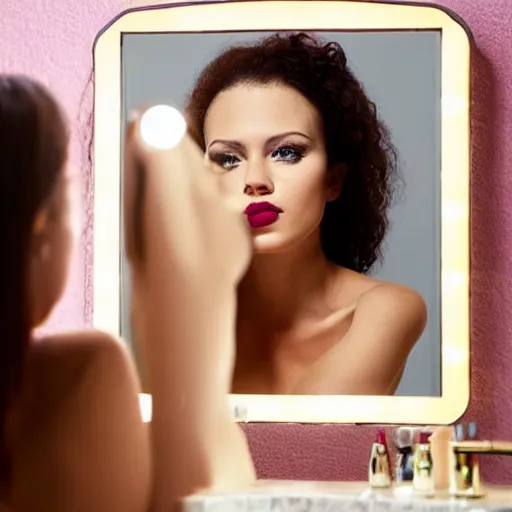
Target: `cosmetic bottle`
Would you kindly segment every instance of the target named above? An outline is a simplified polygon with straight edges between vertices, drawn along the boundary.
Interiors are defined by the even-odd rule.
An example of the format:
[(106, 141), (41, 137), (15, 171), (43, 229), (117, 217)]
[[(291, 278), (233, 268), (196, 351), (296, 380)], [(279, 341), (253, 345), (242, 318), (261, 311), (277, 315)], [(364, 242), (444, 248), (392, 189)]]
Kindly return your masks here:
[(464, 424), (460, 423), (456, 425), (454, 430), (455, 436), (455, 440), (458, 441), (464, 441), (465, 439), (465, 431)]
[(433, 495), (435, 491), (434, 480), (433, 461), (431, 453), (431, 448), (429, 440), (432, 432), (419, 432), (419, 438), (415, 448), (413, 476), (413, 488), (414, 490), (427, 496)]
[(451, 458), (450, 453), (451, 451), (450, 444), (454, 436), (454, 432), (452, 427), (444, 426), (436, 428), (430, 438), (430, 446), (433, 463), (434, 483), (434, 487), (436, 491), (441, 491), (449, 489), (450, 477), (450, 464)]
[(375, 441), (372, 446), (371, 454), (369, 464), (369, 470), (368, 474), (370, 488), (386, 488), (390, 487), (392, 482), (391, 475), (391, 470), (388, 449), (384, 430), (379, 430)]
[(467, 435), (467, 439), (470, 440), (477, 440), (477, 426), (475, 422), (471, 422), (468, 424)]
[(411, 427), (400, 427), (395, 430), (394, 440), (395, 444), (395, 478), (396, 482), (409, 482), (413, 480), (414, 445), (414, 437), (415, 429)]

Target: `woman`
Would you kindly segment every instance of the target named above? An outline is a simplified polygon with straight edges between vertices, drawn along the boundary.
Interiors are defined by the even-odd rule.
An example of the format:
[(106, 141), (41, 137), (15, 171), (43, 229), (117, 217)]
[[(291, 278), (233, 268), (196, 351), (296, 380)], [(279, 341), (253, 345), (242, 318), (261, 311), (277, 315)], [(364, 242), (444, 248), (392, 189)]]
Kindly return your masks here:
[(219, 175), (223, 187), (246, 215), (253, 234), (254, 258), (238, 289), (237, 357), (232, 390), (237, 393), (288, 394), (349, 394), (382, 395), (394, 394), (410, 352), (426, 325), (426, 305), (418, 293), (403, 286), (373, 279), (367, 275), (381, 255), (381, 246), (388, 227), (388, 212), (396, 176), (395, 153), (385, 128), (359, 82), (349, 70), (343, 49), (336, 43), (324, 43), (304, 33), (288, 35), (273, 35), (255, 44), (231, 47), (211, 62), (200, 74), (186, 106), (191, 134), (206, 153), (206, 161)]
[[(68, 128), (59, 107), (47, 89), (25, 77), (0, 75), (0, 208), (5, 249), (1, 251), (0, 290), (5, 294), (0, 311), (0, 509), (18, 512), (59, 511), (127, 511), (140, 512), (168, 510), (182, 497), (205, 487), (226, 487), (252, 481), (253, 471), (243, 438), (230, 420), (224, 401), (231, 373), (229, 364), (218, 370), (217, 381), (224, 376), (225, 390), (209, 381), (209, 374), (196, 376), (203, 384), (192, 383), (180, 373), (162, 381), (163, 365), (155, 366), (156, 352), (167, 362), (174, 353), (177, 365), (189, 362), (191, 349), (181, 345), (190, 343), (189, 320), (170, 315), (183, 339), (164, 337), (156, 344), (144, 343), (144, 350), (150, 364), (154, 397), (153, 423), (148, 427), (142, 423), (138, 402), (139, 382), (122, 343), (101, 332), (88, 331), (51, 336), (34, 342), (33, 330), (47, 318), (64, 289), (73, 235), (68, 194)], [(173, 156), (148, 148), (139, 140), (137, 119), (128, 126), (127, 150), (136, 158), (157, 176)], [(242, 229), (236, 237), (241, 247), (228, 262), (239, 270), (223, 272), (225, 294), (235, 294), (235, 285), (250, 256)], [(201, 189), (195, 198), (234, 226), (240, 215), (220, 206), (219, 194), (205, 189), (201, 178)], [(170, 252), (176, 266), (165, 277), (182, 274), (183, 282), (193, 288), (195, 281), (187, 276), (185, 258)], [(204, 326), (211, 331), (219, 322), (209, 320), (211, 301), (193, 301), (195, 312), (204, 316)], [(224, 301), (224, 309), (217, 305), (216, 316), (234, 325), (234, 308)], [(231, 337), (220, 329), (219, 338), (209, 337), (209, 346), (225, 348)], [(169, 301), (180, 295), (185, 307), (191, 303), (177, 286), (165, 296)], [(183, 197), (191, 187), (182, 182), (172, 183), (172, 190)], [(189, 242), (204, 237), (199, 224), (188, 232)], [(166, 238), (180, 245), (177, 232), (167, 227)], [(209, 239), (216, 244), (225, 242), (222, 234), (214, 235)], [(198, 409), (208, 399), (217, 409)], [(162, 220), (156, 217), (146, 227), (153, 230)], [(150, 261), (154, 242), (149, 235), (147, 244)], [(203, 356), (195, 354), (199, 366), (208, 356), (206, 349)], [(146, 277), (138, 275), (138, 286), (144, 288)], [(189, 182), (196, 183), (199, 178), (189, 171)], [(150, 186), (147, 192), (149, 202), (156, 191)], [(226, 456), (238, 461), (236, 465), (225, 463)], [(125, 172), (129, 181), (132, 170), (128, 164)], [(218, 282), (205, 278), (214, 290)], [(205, 272), (213, 270), (205, 262)], [(218, 259), (212, 261), (218, 271)], [(166, 389), (170, 382), (176, 389)]]

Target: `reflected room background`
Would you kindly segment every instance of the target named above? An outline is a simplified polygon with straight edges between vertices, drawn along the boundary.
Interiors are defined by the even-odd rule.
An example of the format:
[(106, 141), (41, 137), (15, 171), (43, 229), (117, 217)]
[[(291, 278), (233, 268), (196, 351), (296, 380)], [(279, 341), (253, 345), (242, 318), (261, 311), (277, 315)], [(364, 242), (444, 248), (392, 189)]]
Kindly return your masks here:
[[(418, 31), (388, 32), (322, 32), (318, 34), (324, 41), (336, 41), (344, 48), (351, 69), (364, 86), (368, 97), (376, 104), (379, 115), (391, 132), (392, 141), (398, 151), (399, 167), (403, 180), (390, 212), (390, 228), (383, 247), (383, 258), (370, 275), (376, 278), (408, 286), (421, 294), (428, 307), (428, 323), (420, 339), (412, 351), (396, 394), (408, 396), (441, 396), (441, 331), (440, 304), (441, 300), (440, 261), (441, 194), (440, 185), (441, 138), (441, 37), (438, 31)], [(240, 33), (124, 34), (122, 41), (122, 106), (123, 124), (127, 112), (147, 104), (170, 104), (182, 110), (199, 72), (221, 51), (234, 44), (255, 41), (271, 34), (266, 32)], [(129, 301), (130, 279), (123, 253), (121, 259), (121, 336), (131, 344)]]

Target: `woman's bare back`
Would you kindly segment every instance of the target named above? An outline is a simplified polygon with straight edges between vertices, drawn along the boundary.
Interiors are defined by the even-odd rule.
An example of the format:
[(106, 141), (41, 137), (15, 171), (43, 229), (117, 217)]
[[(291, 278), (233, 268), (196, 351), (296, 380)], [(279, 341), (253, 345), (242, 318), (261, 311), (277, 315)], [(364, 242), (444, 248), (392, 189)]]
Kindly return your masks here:
[(39, 512), (120, 510), (138, 512), (148, 509), (150, 493), (150, 463), (146, 426), (142, 423), (138, 401), (138, 385), (135, 373), (125, 348), (118, 341), (103, 333), (92, 331), (50, 337), (33, 343), (28, 355), (21, 395), (12, 408), (7, 425), (7, 444), (10, 454), (11, 473), (7, 488), (6, 502), (17, 512)]

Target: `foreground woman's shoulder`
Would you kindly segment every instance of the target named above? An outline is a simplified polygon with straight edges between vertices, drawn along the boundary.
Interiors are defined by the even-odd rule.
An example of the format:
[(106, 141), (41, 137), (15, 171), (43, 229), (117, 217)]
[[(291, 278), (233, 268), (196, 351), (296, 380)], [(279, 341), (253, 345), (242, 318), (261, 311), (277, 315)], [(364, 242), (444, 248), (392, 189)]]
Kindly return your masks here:
[(23, 401), (28, 410), (38, 409), (38, 404), (44, 403), (50, 412), (52, 406), (56, 406), (71, 399), (77, 390), (93, 389), (97, 388), (102, 380), (104, 385), (109, 381), (116, 379), (126, 380), (132, 378), (134, 371), (127, 349), (122, 341), (108, 334), (93, 330), (58, 334), (45, 337), (33, 342), (28, 353), (24, 386)]
[[(131, 372), (131, 360), (129, 356), (128, 349), (123, 341), (107, 333), (91, 329), (82, 331), (57, 334), (41, 338), (33, 343), (29, 352), (28, 360), (29, 370), (26, 374), (37, 378), (43, 372), (44, 379), (49, 383), (61, 384), (63, 380), (70, 379), (75, 382), (82, 376), (86, 376), (88, 372), (111, 368), (113, 372), (117, 367)], [(51, 373), (54, 368), (56, 373)], [(54, 377), (48, 379), (49, 375)]]
[(96, 330), (48, 336), (33, 342), (30, 348), (20, 397), (14, 409), (9, 447), (14, 468), (10, 493), (14, 510), (67, 511), (111, 511), (138, 512), (147, 509), (150, 487), (150, 464), (146, 426), (142, 423), (138, 398), (139, 386), (134, 368), (122, 342)]
[(46, 336), (39, 339), (33, 343), (30, 351), (33, 357), (38, 359), (43, 358), (47, 361), (55, 359), (65, 360), (72, 359), (76, 357), (91, 360), (97, 357), (110, 357), (123, 359), (128, 356), (128, 351), (124, 342), (118, 338), (104, 332), (90, 329), (81, 331), (62, 333)]

